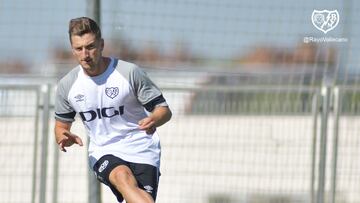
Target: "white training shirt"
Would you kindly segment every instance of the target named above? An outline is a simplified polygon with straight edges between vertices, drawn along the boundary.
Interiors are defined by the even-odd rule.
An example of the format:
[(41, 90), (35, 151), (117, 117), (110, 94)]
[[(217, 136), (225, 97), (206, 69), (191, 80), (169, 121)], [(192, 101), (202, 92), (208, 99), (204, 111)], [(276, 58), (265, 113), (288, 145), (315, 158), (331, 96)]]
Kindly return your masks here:
[(168, 106), (158, 87), (146, 76), (145, 72), (135, 65), (127, 62), (111, 58), (111, 62), (104, 73), (95, 77), (91, 77), (86, 74), (80, 65), (75, 68), (59, 81), (56, 95), (55, 108), (55, 119), (65, 122), (73, 122), (76, 113), (78, 113), (84, 124), (90, 139), (89, 146), (89, 158), (91, 167), (103, 156), (107, 154), (112, 154), (128, 162), (149, 164), (158, 167), (160, 166), (160, 141), (157, 133), (149, 135), (144, 131), (139, 129), (138, 121), (148, 116), (146, 110), (151, 112), (156, 106)]

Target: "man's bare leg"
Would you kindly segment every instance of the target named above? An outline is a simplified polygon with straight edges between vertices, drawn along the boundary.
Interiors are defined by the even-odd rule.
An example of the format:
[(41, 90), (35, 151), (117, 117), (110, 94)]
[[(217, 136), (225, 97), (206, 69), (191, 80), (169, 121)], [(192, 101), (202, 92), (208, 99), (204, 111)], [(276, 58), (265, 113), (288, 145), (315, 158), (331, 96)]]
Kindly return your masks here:
[(110, 181), (122, 195), (126, 201), (128, 203), (154, 203), (154, 201), (150, 194), (139, 188), (136, 180), (133, 174), (129, 168), (127, 166), (121, 165), (122, 166), (118, 166), (112, 170), (109, 176)]

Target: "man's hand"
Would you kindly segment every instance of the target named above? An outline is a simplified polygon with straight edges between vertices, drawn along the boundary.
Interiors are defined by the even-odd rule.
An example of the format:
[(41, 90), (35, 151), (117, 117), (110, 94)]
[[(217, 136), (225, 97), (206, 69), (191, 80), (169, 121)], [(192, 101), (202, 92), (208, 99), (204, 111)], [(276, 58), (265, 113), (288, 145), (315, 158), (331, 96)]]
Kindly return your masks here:
[(158, 127), (169, 121), (172, 115), (172, 114), (169, 108), (168, 107), (164, 107), (160, 106), (158, 107), (156, 107), (151, 113), (151, 115), (143, 119), (138, 122), (139, 126), (139, 129), (144, 130), (145, 130), (147, 134), (152, 134), (156, 131), (156, 127)]
[(79, 146), (83, 146), (83, 143), (80, 137), (68, 131), (65, 131), (61, 134), (63, 135), (57, 142), (59, 146), (61, 151), (66, 152), (66, 151), (65, 147), (69, 147), (73, 145), (74, 144), (78, 144)]
[(139, 126), (139, 129), (144, 130), (145, 130), (147, 134), (152, 134), (156, 131), (155, 122), (153, 118), (151, 117), (147, 117), (143, 119), (138, 122)]

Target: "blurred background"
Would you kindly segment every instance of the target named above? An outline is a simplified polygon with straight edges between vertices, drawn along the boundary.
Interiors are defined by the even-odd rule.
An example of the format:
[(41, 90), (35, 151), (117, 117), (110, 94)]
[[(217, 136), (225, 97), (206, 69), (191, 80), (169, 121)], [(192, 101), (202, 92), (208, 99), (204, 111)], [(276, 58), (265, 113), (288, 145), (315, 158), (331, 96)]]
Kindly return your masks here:
[[(360, 203), (360, 139), (358, 135), (360, 123), (360, 46), (360, 23), (356, 14), (360, 7), (360, 2), (352, 0), (309, 0), (297, 1), (275, 0), (271, 1), (261, 0), (244, 1), (240, 0), (171, 0), (102, 0), (55, 1), (37, 0), (0, 0), (0, 131), (2, 138), (0, 142), (0, 203), (50, 202), (55, 203), (105, 203), (116, 202), (115, 198), (107, 187), (97, 184), (88, 168), (86, 147), (71, 147), (67, 153), (59, 153), (53, 138), (53, 104), (57, 81), (77, 64), (72, 55), (68, 35), (68, 23), (70, 19), (83, 16), (93, 17), (100, 25), (105, 43), (104, 54), (139, 64), (162, 90), (174, 114), (172, 121), (158, 129), (162, 143), (162, 159), (160, 184), (157, 202), (164, 203), (322, 203)], [(338, 15), (332, 29), (325, 33), (315, 27), (312, 18), (314, 10), (338, 11)], [(86, 140), (86, 135), (81, 122), (77, 121), (73, 125), (73, 131)], [(324, 12), (321, 17), (328, 20), (328, 13)]]

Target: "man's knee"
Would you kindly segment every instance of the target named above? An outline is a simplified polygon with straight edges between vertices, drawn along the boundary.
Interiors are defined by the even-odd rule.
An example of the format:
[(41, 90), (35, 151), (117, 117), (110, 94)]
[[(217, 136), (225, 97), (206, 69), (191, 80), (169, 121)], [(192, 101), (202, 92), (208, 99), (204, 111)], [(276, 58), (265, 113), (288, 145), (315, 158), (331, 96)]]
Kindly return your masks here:
[(109, 176), (110, 182), (114, 185), (120, 188), (120, 189), (125, 187), (132, 186), (136, 185), (136, 181), (130, 169), (126, 166), (122, 165), (117, 167), (112, 170)]

